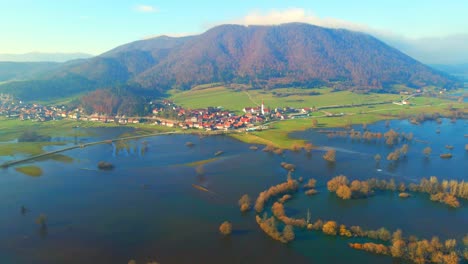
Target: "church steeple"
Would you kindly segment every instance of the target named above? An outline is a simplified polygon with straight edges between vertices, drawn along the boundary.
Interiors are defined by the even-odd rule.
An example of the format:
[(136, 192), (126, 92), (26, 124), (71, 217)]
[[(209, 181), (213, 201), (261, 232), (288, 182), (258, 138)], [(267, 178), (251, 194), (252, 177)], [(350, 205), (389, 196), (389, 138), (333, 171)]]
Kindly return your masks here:
[(264, 102), (262, 98), (261, 111), (262, 115), (265, 115), (264, 106)]

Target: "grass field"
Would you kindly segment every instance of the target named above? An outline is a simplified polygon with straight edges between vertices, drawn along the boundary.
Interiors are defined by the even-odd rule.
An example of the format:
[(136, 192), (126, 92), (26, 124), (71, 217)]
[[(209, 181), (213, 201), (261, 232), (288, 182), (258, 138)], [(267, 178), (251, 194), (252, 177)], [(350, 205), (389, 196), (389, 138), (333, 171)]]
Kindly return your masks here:
[[(271, 108), (288, 106), (297, 108), (304, 107), (319, 107), (339, 105), (356, 105), (366, 103), (375, 103), (396, 101), (401, 99), (401, 95), (387, 94), (357, 94), (346, 91), (336, 92), (331, 92), (330, 88), (303, 89), (295, 88), (274, 89), (275, 94), (261, 90), (238, 91), (214, 84), (197, 86), (194, 90), (180, 92), (170, 91), (170, 99), (177, 104), (187, 108), (205, 108), (209, 106), (220, 106), (241, 114), (243, 107), (259, 105), (263, 100), (266, 106)], [(308, 129), (312, 127), (311, 119), (317, 119), (320, 127), (337, 127), (349, 124), (367, 124), (381, 120), (402, 117), (415, 114), (436, 112), (449, 115), (448, 104), (463, 111), (468, 112), (467, 104), (429, 97), (415, 97), (411, 99), (412, 106), (402, 106), (389, 103), (370, 106), (362, 106), (326, 109), (326, 112), (335, 113), (344, 113), (343, 117), (326, 117), (324, 112), (314, 112), (310, 118), (287, 120), (271, 124), (268, 130), (249, 133), (238, 133), (230, 134), (232, 137), (247, 143), (269, 145), (287, 149), (304, 145), (305, 141), (298, 139), (293, 139), (288, 135), (292, 132)], [(113, 123), (79, 122), (71, 120), (54, 121), (41, 123), (0, 118), (0, 141), (7, 141), (15, 139), (24, 131), (30, 129), (35, 131), (42, 135), (57, 136), (87, 136), (76, 134), (75, 126), (85, 127), (115, 127), (119, 125)], [(7, 143), (1, 145), (0, 155), (11, 155), (15, 153), (34, 154), (40, 154), (44, 146), (55, 143), (45, 142), (41, 143)], [(137, 129), (131, 135), (137, 135), (177, 130), (173, 128), (145, 124), (127, 125)], [(312, 91), (319, 95), (307, 95)]]
[[(104, 127), (117, 127), (120, 125), (113, 123), (102, 123), (70, 120), (66, 120), (43, 122), (21, 121), (22, 120), (12, 119), (0, 118), (0, 142), (6, 142), (17, 139), (24, 131), (31, 130), (36, 132), (41, 135), (52, 136), (69, 136), (71, 137), (76, 136), (80, 137), (87, 136), (93, 136), (88, 134), (84, 134), (83, 130), (77, 130), (73, 128), (77, 126), (81, 128)], [(43, 148), (46, 146), (55, 145), (57, 146), (66, 144), (63, 142), (21, 142), (17, 143), (0, 143), (0, 156), (6, 156), (18, 154), (31, 155), (37, 155), (43, 153)], [(142, 135), (160, 132), (167, 132), (177, 130), (172, 128), (147, 124), (133, 124), (128, 126), (136, 129), (130, 134), (124, 134), (120, 137), (134, 135)], [(56, 158), (63, 162), (72, 162), (64, 157), (56, 156)]]
[(36, 166), (21, 166), (23, 167), (19, 167), (15, 168), (15, 170), (23, 174), (33, 177), (37, 177), (41, 176), (43, 172), (41, 168)]
[[(221, 106), (227, 109), (237, 112), (241, 112), (244, 107), (259, 105), (263, 99), (265, 106), (270, 108), (290, 106), (295, 108), (304, 107), (321, 107), (334, 105), (372, 103), (386, 101), (391, 101), (400, 99), (400, 95), (380, 94), (373, 94), (365, 95), (344, 91), (331, 93), (329, 88), (311, 89), (306, 90), (295, 88), (289, 88), (275, 89), (274, 92), (289, 96), (276, 96), (271, 92), (266, 92), (262, 90), (237, 91), (220, 86), (210, 88), (194, 90), (178, 93), (174, 93), (169, 97), (177, 104), (189, 108), (201, 108), (209, 106)], [(304, 95), (312, 91), (320, 93), (320, 95)]]

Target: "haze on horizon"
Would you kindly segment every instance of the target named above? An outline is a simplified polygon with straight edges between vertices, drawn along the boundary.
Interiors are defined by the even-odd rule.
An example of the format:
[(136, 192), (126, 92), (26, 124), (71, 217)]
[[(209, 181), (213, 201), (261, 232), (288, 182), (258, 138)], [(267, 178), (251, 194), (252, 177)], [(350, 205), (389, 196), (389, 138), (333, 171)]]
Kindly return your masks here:
[(97, 55), (123, 44), (137, 40), (160, 35), (180, 36), (199, 34), (214, 26), (227, 23), (250, 25), (264, 25), (294, 22), (303, 22), (326, 27), (350, 29), (369, 33), (423, 62), (433, 64), (459, 64), (468, 62), (468, 18), (465, 14), (468, 9), (468, 1), (449, 0), (442, 3), (436, 0), (424, 1), (419, 0), (411, 1), (398, 0), (390, 1), (381, 1), (359, 0), (352, 3), (338, 0), (324, 1), (308, 0), (278, 1), (274, 0), (238, 1), (217, 2), (212, 0), (202, 0), (190, 6), (180, 0), (170, 1), (107, 1), (45, 1), (22, 0), (14, 2), (0, 1), (0, 27), (3, 34), (0, 46), (0, 54), (20, 54), (35, 51), (47, 53), (87, 53)]

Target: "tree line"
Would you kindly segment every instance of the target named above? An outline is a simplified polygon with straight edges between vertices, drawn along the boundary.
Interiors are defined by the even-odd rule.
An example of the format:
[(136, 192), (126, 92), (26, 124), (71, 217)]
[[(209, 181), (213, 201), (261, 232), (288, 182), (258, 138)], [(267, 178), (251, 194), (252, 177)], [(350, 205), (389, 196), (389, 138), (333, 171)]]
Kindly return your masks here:
[(423, 178), (420, 180), (419, 184), (412, 183), (407, 186), (402, 182), (397, 185), (394, 179), (387, 180), (372, 178), (364, 181), (354, 180), (351, 183), (345, 175), (340, 175), (333, 178), (327, 182), (327, 188), (330, 192), (334, 192), (338, 197), (345, 200), (359, 198), (364, 198), (374, 194), (374, 190), (399, 191), (403, 199), (409, 196), (404, 192), (406, 191), (428, 193), (431, 200), (443, 203), (455, 208), (460, 206), (460, 203), (457, 198), (468, 199), (468, 182), (452, 180), (444, 180), (440, 182), (435, 176), (431, 176), (429, 179)]

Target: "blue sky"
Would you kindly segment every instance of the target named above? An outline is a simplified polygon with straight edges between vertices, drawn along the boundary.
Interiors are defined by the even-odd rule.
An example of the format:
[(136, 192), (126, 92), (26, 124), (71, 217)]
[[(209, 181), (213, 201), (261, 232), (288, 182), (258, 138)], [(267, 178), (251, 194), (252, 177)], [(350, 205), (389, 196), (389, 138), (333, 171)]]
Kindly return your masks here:
[(33, 51), (46, 52), (85, 52), (97, 55), (116, 46), (146, 37), (164, 34), (175, 35), (183, 35), (200, 33), (215, 25), (226, 23), (257, 24), (268, 24), (282, 22), (298, 21), (333, 27), (342, 27), (369, 32), (395, 45), (415, 46), (421, 39), (452, 43), (454, 37), (463, 39), (454, 44), (440, 43), (436, 45), (456, 45), (455, 51), (464, 47), (458, 47), (468, 34), (468, 0), (394, 0), (390, 1), (360, 0), (347, 1), (335, 0), (248, 0), (226, 1), (212, 0), (184, 1), (173, 0), (169, 1), (145, 0), (147, 1), (117, 0), (0, 0), (0, 31), (2, 35), (0, 43), (0, 53), (24, 53)]

